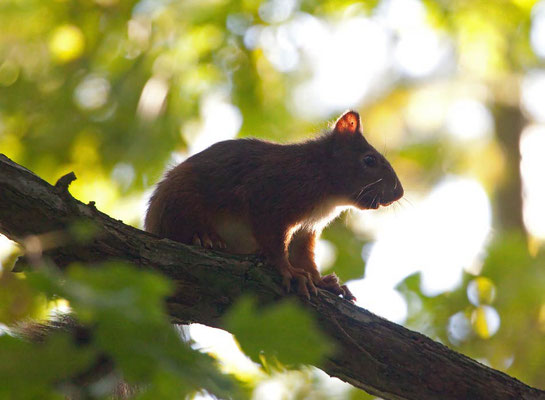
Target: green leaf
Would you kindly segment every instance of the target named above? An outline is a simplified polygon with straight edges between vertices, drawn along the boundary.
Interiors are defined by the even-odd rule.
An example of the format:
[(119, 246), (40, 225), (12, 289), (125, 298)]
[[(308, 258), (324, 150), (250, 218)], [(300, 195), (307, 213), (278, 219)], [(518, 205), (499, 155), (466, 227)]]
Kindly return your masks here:
[(334, 244), (338, 253), (336, 261), (330, 270), (324, 271), (324, 275), (334, 271), (343, 283), (352, 279), (360, 279), (364, 275), (365, 263), (362, 258), (361, 254), (362, 248), (365, 242), (359, 238), (347, 227), (344, 218), (336, 221), (324, 230), (323, 237)]
[(250, 298), (243, 298), (236, 303), (226, 316), (226, 325), (228, 330), (234, 334), (244, 352), (254, 361), (260, 362), (262, 356), (271, 359), (276, 359), (282, 363), (290, 365), (308, 364), (319, 365), (324, 358), (331, 353), (333, 347), (329, 339), (321, 332), (312, 316), (300, 306), (292, 300), (286, 300), (263, 309), (257, 308), (255, 302)]
[(220, 372), (213, 358), (190, 348), (178, 335), (167, 316), (164, 303), (165, 298), (172, 290), (171, 282), (157, 273), (142, 271), (120, 263), (110, 263), (94, 268), (72, 265), (64, 275), (52, 268), (46, 268), (28, 276), (34, 286), (43, 290), (50, 295), (56, 293), (67, 299), (78, 319), (93, 328), (92, 333), (93, 344), (100, 352), (109, 355), (128, 382), (143, 387), (140, 398), (168, 399), (181, 398), (195, 391), (203, 389), (221, 398), (244, 397), (235, 379)]
[(68, 334), (56, 334), (51, 336), (43, 343), (28, 343), (20, 339), (6, 335), (0, 337), (0, 393), (0, 398), (7, 399), (60, 399), (64, 398), (55, 386), (63, 380), (75, 376), (89, 366), (97, 354), (91, 348), (80, 348), (75, 345)]
[(27, 281), (19, 274), (0, 269), (0, 323), (10, 325), (29, 317), (34, 318), (43, 313), (45, 306), (44, 296), (30, 287)]

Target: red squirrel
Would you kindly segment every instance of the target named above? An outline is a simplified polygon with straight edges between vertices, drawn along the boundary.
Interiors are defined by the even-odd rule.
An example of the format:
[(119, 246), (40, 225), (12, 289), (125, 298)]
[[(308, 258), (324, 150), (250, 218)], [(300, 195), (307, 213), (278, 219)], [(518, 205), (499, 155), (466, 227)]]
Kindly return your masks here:
[(262, 253), (280, 274), (285, 288), (289, 293), (292, 280), (297, 283), (298, 293), (310, 299), (310, 293), (317, 294), (317, 287), (328, 290), (349, 300), (356, 300), (346, 286), (340, 284), (335, 274), (321, 277), (314, 260), (315, 243), (323, 228), (345, 208), (374, 209), (391, 204), (403, 196), (403, 188), (390, 163), (364, 139), (359, 113), (349, 110), (337, 120), (332, 130), (314, 139), (298, 143), (284, 145), (255, 139), (242, 139), (219, 142), (192, 156), (167, 172), (162, 180), (158, 183), (150, 200), (144, 226), (148, 232), (184, 243), (240, 254)]

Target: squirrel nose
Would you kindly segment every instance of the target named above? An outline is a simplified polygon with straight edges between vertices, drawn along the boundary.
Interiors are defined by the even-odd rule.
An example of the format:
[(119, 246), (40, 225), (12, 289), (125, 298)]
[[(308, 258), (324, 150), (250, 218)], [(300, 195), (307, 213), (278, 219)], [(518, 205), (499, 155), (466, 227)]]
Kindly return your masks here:
[(402, 185), (400, 181), (398, 180), (396, 180), (396, 184), (395, 182), (393, 193), (392, 193), (395, 199), (395, 200), (393, 201), (398, 200), (404, 195), (404, 190)]

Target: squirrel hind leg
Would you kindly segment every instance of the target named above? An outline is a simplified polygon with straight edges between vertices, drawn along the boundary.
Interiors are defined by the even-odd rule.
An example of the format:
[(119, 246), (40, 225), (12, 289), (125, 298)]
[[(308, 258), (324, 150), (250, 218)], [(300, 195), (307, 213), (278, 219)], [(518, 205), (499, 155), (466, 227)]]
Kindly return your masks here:
[(192, 244), (195, 245), (210, 249), (225, 250), (227, 247), (226, 243), (222, 239), (218, 234), (212, 231), (202, 231), (198, 232), (195, 232), (192, 237)]
[(157, 227), (157, 232), (152, 232), (160, 236), (186, 244), (201, 246), (205, 248), (216, 249), (221, 250), (226, 248), (225, 240), (219, 235), (211, 222), (215, 215), (203, 206), (202, 202), (195, 198), (189, 199), (175, 199), (166, 203), (160, 213), (155, 224)]

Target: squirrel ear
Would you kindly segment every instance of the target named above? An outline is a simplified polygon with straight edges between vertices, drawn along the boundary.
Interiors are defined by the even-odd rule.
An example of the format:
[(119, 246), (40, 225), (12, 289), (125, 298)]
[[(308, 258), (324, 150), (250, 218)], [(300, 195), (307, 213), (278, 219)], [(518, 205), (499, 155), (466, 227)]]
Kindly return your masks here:
[(361, 121), (360, 117), (358, 113), (354, 111), (347, 111), (336, 121), (334, 131), (341, 134), (349, 134), (362, 133)]

